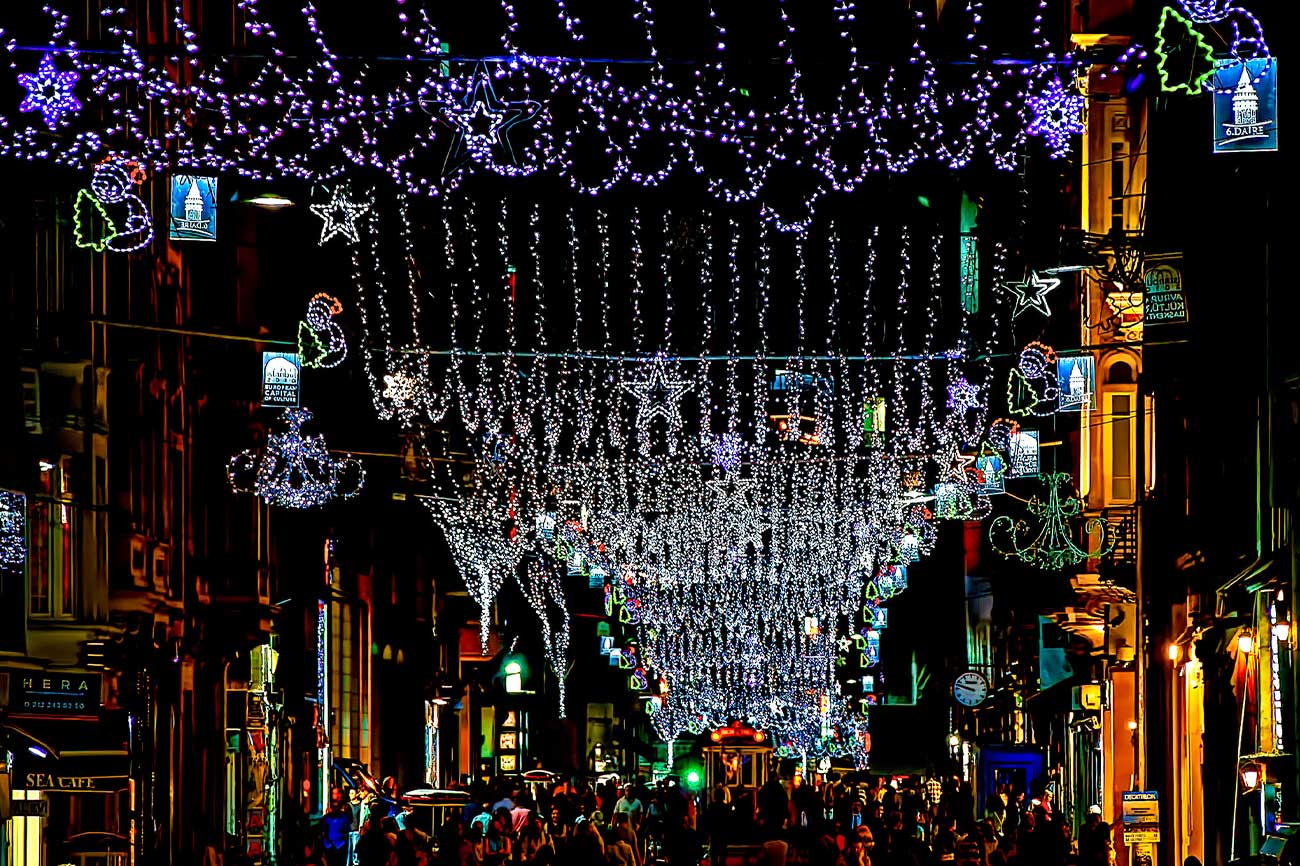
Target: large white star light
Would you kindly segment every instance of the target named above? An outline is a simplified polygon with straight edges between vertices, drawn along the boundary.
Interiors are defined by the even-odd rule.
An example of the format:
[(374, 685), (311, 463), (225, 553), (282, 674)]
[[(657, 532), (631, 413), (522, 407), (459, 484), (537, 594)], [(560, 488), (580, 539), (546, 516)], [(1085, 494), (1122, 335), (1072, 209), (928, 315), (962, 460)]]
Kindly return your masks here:
[(1013, 318), (1019, 317), (1025, 310), (1033, 309), (1050, 318), (1051, 311), (1046, 299), (1047, 294), (1060, 285), (1060, 279), (1054, 276), (1042, 277), (1035, 271), (1030, 271), (1027, 277), (1020, 282), (1003, 284), (1003, 289), (1014, 295), (1015, 299), (1012, 315)]
[(317, 203), (310, 206), (311, 211), (323, 221), (320, 242), (322, 246), (337, 235), (342, 235), (350, 244), (359, 242), (358, 218), (371, 208), (371, 202), (355, 202), (350, 199), (348, 185), (344, 183), (337, 186), (331, 191), (329, 201), (325, 203)]
[[(521, 173), (508, 133), (515, 127), (532, 120), (541, 112), (541, 103), (534, 100), (503, 101), (495, 94), (491, 75), (481, 63), (475, 70), (463, 97), (444, 106), (443, 112), (445, 120), (455, 133), (444, 162), (444, 174), (455, 168), (459, 157), (463, 154), (473, 161), (500, 173)], [(505, 162), (497, 161), (493, 151), (499, 147), (504, 156)]]
[(695, 386), (689, 380), (673, 378), (670, 375), (667, 356), (659, 352), (650, 361), (649, 372), (645, 377), (634, 381), (625, 381), (620, 385), (637, 400), (636, 426), (640, 432), (642, 449), (648, 448), (648, 427), (654, 418), (663, 418), (667, 429), (667, 439), (670, 451), (674, 449), (676, 435), (683, 424), (678, 400)]

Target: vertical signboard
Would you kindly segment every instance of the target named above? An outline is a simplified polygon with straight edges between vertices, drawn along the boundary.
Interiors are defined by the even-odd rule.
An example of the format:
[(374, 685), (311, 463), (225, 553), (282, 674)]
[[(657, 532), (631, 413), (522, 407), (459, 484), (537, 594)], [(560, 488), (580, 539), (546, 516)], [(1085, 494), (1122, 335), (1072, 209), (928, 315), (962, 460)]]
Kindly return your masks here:
[(1096, 408), (1095, 399), (1095, 365), (1092, 355), (1060, 355), (1057, 360), (1057, 374), (1059, 394), (1058, 405), (1058, 412), (1079, 412)]
[(1213, 88), (1213, 149), (1215, 153), (1228, 153), (1278, 150), (1277, 89), (1277, 57), (1265, 57), (1243, 61), (1233, 60), (1219, 63), (1210, 81)]
[(171, 178), (169, 209), (169, 238), (176, 241), (215, 241), (217, 234), (217, 177), (176, 175)]
[(301, 368), (300, 357), (295, 353), (263, 352), (262, 361), (262, 406), (272, 408), (293, 408), (300, 406), (300, 390)]
[(1187, 322), (1188, 315), (1182, 276), (1179, 270), (1168, 264), (1161, 264), (1147, 269), (1143, 277), (1146, 292), (1144, 315), (1145, 322), (1152, 325)]

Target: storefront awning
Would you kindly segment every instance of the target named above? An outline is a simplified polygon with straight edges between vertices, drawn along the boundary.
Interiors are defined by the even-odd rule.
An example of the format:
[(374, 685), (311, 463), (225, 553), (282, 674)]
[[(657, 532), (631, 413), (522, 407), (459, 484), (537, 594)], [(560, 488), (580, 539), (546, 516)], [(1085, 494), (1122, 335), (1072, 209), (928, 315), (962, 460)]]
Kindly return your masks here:
[(53, 793), (80, 793), (111, 794), (128, 787), (130, 770), (127, 726), (124, 717), (98, 720), (42, 720), (38, 723), (26, 724), (16, 720), (4, 725), (7, 747), (12, 754), (11, 776), (13, 789), (41, 790)]

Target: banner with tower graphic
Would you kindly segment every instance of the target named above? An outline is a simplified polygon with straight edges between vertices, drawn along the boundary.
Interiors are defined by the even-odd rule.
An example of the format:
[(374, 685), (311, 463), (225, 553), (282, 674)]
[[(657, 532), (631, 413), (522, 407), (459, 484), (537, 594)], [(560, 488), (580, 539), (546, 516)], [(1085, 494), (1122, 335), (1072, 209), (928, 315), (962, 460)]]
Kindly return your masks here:
[(1278, 151), (1277, 92), (1277, 57), (1265, 57), (1243, 61), (1225, 61), (1218, 66), (1212, 79), (1214, 110), (1213, 146), (1215, 154), (1248, 151)]
[(170, 219), (169, 238), (175, 241), (215, 241), (217, 236), (217, 191), (218, 181), (217, 177), (176, 175), (171, 178), (169, 215)]
[(1057, 372), (1059, 393), (1058, 412), (1077, 412), (1096, 409), (1096, 382), (1094, 358), (1088, 354), (1068, 355), (1063, 354), (1057, 358)]

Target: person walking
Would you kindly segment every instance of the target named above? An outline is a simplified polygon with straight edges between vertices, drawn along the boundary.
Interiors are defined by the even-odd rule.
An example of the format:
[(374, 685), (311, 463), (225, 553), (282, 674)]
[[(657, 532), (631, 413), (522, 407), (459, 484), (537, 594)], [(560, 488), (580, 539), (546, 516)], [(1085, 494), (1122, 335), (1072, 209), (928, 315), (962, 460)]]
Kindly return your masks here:
[(347, 857), (349, 838), (352, 828), (353, 814), (340, 787), (336, 786), (331, 789), (329, 808), (321, 818), (322, 845), (328, 866), (345, 866)]

